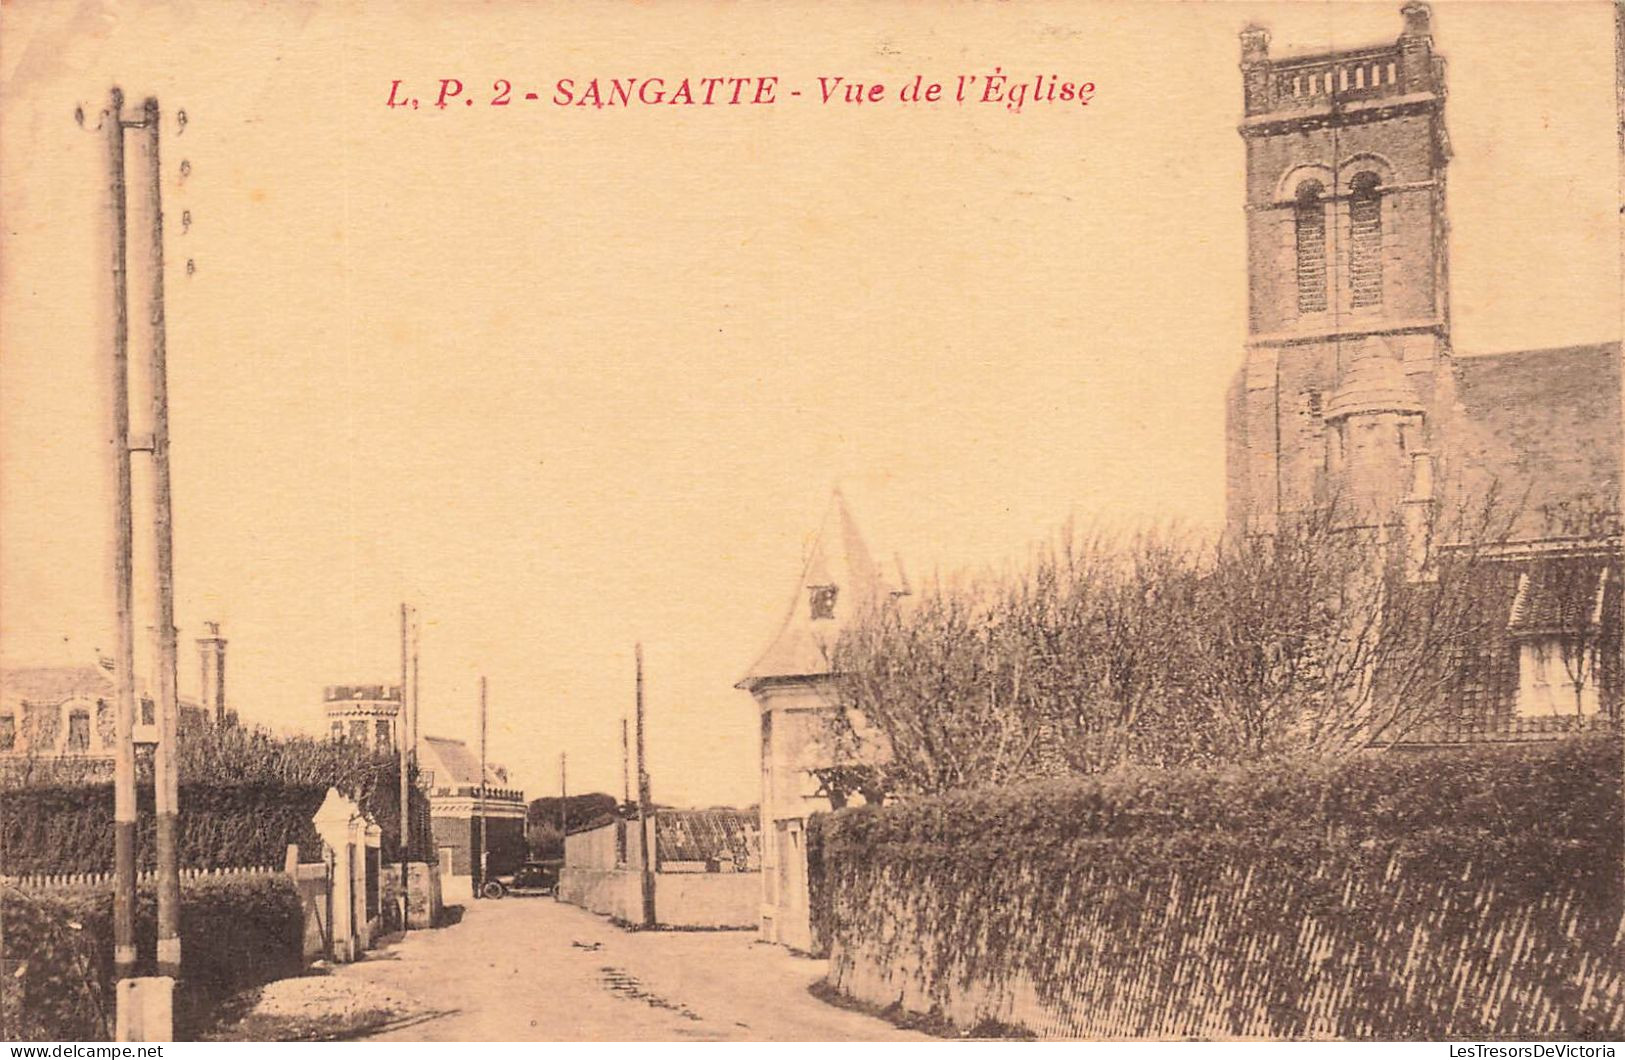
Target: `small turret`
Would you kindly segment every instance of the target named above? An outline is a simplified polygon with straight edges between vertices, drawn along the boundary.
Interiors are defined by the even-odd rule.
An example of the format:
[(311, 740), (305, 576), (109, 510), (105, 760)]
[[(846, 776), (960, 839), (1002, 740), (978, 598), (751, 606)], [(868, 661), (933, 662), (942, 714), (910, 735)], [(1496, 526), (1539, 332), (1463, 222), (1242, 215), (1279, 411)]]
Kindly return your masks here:
[(1399, 502), (1414, 495), (1417, 475), (1425, 470), (1413, 466), (1411, 455), (1421, 448), (1426, 408), (1410, 383), (1400, 360), (1381, 337), (1368, 336), (1356, 345), (1342, 373), (1342, 381), (1326, 405), (1325, 418), (1334, 435), (1329, 439), (1331, 464), (1338, 477), (1334, 484), (1345, 518), (1357, 525), (1389, 525), (1397, 519)]
[(1404, 21), (1403, 37), (1431, 37), (1431, 10), (1428, 4), (1416, 0), (1412, 0), (1401, 8)]

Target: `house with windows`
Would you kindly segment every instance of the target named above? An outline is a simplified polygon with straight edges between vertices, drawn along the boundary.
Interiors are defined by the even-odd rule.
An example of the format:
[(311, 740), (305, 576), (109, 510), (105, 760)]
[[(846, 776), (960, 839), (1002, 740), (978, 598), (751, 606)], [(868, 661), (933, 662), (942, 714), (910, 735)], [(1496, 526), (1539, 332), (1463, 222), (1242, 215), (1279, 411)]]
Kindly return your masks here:
[(337, 685), (325, 687), (323, 694), (323, 713), (330, 738), (360, 744), (372, 749), (390, 752), (396, 748), (397, 727), (401, 720), (402, 695), (400, 685)]
[[(59, 780), (108, 780), (112, 775), (115, 752), (115, 686), (109, 662), (96, 665), (23, 667), (0, 670), (0, 777), (38, 776), (42, 768)], [(224, 705), (223, 684), (216, 685), (221, 697), (207, 707), (190, 697), (178, 696), (178, 728), (183, 738), (188, 730), (209, 725), (237, 725), (237, 714)], [(155, 725), (155, 703), (148, 689), (137, 683), (135, 725)]]
[[(1616, 340), (1552, 349), (1464, 352), (1452, 344), (1447, 198), (1446, 64), (1434, 47), (1432, 12), (1423, 2), (1404, 5), (1396, 39), (1316, 54), (1272, 58), (1268, 30), (1250, 25), (1240, 35), (1249, 306), (1244, 358), (1227, 397), (1227, 508), (1232, 532), (1268, 535), (1298, 514), (1334, 506), (1349, 530), (1400, 536), (1418, 550), (1417, 569), (1471, 549), (1487, 558), (1495, 634), (1465, 653), (1470, 678), (1455, 722), (1464, 732), (1536, 733), (1574, 728), (1570, 721), (1618, 711), (1621, 620), (1621, 344)], [(1491, 534), (1469, 541), (1467, 525), (1496, 527)]]
[[(444, 901), (453, 902), (471, 899), (479, 880), (511, 874), (526, 858), (525, 828), (527, 805), (522, 791), (510, 783), (506, 768), (489, 762), (485, 765), (483, 798), (480, 758), (464, 741), (424, 735), (419, 748), (418, 784), (427, 793)], [(487, 857), (483, 876), (480, 859), (482, 849)]]
[(841, 630), (862, 609), (878, 599), (906, 595), (909, 587), (900, 565), (885, 568), (871, 556), (840, 490), (836, 490), (806, 556), (787, 611), (772, 641), (736, 687), (751, 693), (759, 713), (762, 781), (760, 812), (761, 901), (758, 931), (762, 939), (805, 951), (812, 949), (805, 825), (810, 814), (831, 810), (842, 797), (825, 786), (831, 768), (841, 764), (829, 738), (829, 716), (837, 707), (831, 656)]

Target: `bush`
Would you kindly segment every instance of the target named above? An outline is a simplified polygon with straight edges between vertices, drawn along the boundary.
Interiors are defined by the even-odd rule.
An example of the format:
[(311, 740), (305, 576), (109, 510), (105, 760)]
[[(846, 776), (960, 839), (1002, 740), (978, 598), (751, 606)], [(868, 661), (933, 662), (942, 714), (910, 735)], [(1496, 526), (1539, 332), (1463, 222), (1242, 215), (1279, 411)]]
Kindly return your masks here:
[(0, 915), (5, 918), (0, 983), (0, 1038), (25, 1041), (56, 1040), (82, 1041), (105, 1040), (112, 1037), (114, 1002), (110, 985), (111, 939), (111, 889), (86, 887), (45, 892), (24, 891), (0, 885)]
[[(204, 730), (209, 739), (183, 752), (181, 762), (179, 859), (181, 868), (280, 867), (289, 844), (299, 844), (303, 861), (319, 860), (322, 848), (310, 820), (332, 786), (356, 800), (381, 828), (383, 860), (398, 861), (399, 778), (397, 757), (364, 754), (352, 745), (305, 740), (275, 740), (256, 732)], [(0, 801), (0, 847), (4, 872), (11, 875), (102, 872), (113, 869), (113, 785), (104, 783), (11, 787)], [(138, 865), (152, 867), (154, 854), (154, 794), (150, 783), (138, 784)], [(432, 858), (434, 849), (427, 796), (412, 785), (413, 848), (419, 858)], [(256, 752), (266, 756), (254, 766), (246, 764)]]
[[(815, 933), (831, 940), (834, 979), (853, 973), (854, 965), (919, 967), (919, 990), (946, 1007), (965, 982), (1031, 981), (1043, 1005), (1072, 1013), (1066, 1034), (1184, 1035), (1195, 1018), (1204, 1034), (1355, 1037), (1562, 1036), (1621, 1029), (1622, 984), (1603, 975), (1621, 918), (1621, 748), (1608, 738), (1548, 744), (1424, 753), (1373, 753), (1336, 763), (1293, 760), (1214, 770), (1125, 769), (1098, 776), (941, 796), (814, 817), (808, 849), (823, 854), (811, 873)], [(1204, 1008), (1180, 977), (1197, 953), (1215, 983)], [(1502, 975), (1519, 984), (1517, 1002), (1487, 996)]]
[[(327, 793), (323, 785), (249, 785), (225, 786), (187, 784), (180, 786), (178, 858), (181, 868), (280, 867), (289, 844), (298, 843), (312, 860), (320, 846), (310, 819)], [(104, 784), (92, 786), (33, 788), (6, 792), (0, 803), (0, 842), (6, 873), (14, 875), (105, 872), (113, 869), (113, 786)], [(137, 865), (154, 865), (155, 825), (152, 788), (138, 788)]]
[[(0, 1013), (4, 1018), (3, 1036), (13, 1040), (106, 1040), (112, 1037), (114, 1013), (111, 884), (38, 891), (0, 888), (4, 919), (5, 977), (0, 982)], [(194, 1037), (224, 998), (239, 990), (299, 972), (302, 965), (303, 909), (296, 887), (285, 875), (202, 877), (182, 882), (182, 976), (176, 995), (177, 1037)], [(137, 891), (137, 938), (146, 944), (140, 959), (150, 962), (155, 931), (156, 899), (150, 883)]]

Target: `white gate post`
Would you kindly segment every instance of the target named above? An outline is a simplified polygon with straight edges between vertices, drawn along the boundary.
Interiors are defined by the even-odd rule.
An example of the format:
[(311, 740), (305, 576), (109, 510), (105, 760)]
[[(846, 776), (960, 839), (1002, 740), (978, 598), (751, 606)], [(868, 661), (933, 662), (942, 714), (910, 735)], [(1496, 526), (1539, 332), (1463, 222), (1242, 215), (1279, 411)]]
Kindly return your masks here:
[(351, 962), (359, 957), (358, 941), (365, 929), (364, 905), (359, 925), (356, 916), (356, 898), (363, 890), (355, 884), (358, 867), (364, 888), (364, 842), (357, 842), (357, 824), (361, 819), (359, 807), (331, 787), (322, 805), (313, 818), (313, 824), (332, 857), (334, 869), (330, 877), (332, 922), (329, 926), (335, 962)]

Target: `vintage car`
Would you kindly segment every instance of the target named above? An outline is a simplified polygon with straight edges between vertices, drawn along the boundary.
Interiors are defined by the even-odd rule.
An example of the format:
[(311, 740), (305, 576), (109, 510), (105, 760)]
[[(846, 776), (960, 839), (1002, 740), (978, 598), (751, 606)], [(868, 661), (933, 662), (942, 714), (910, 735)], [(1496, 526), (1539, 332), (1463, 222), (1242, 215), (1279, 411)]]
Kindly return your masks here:
[(522, 864), (509, 879), (492, 879), (482, 889), (481, 894), (487, 898), (501, 898), (509, 894), (519, 896), (556, 895), (559, 872), (563, 862), (555, 861), (533, 861)]

